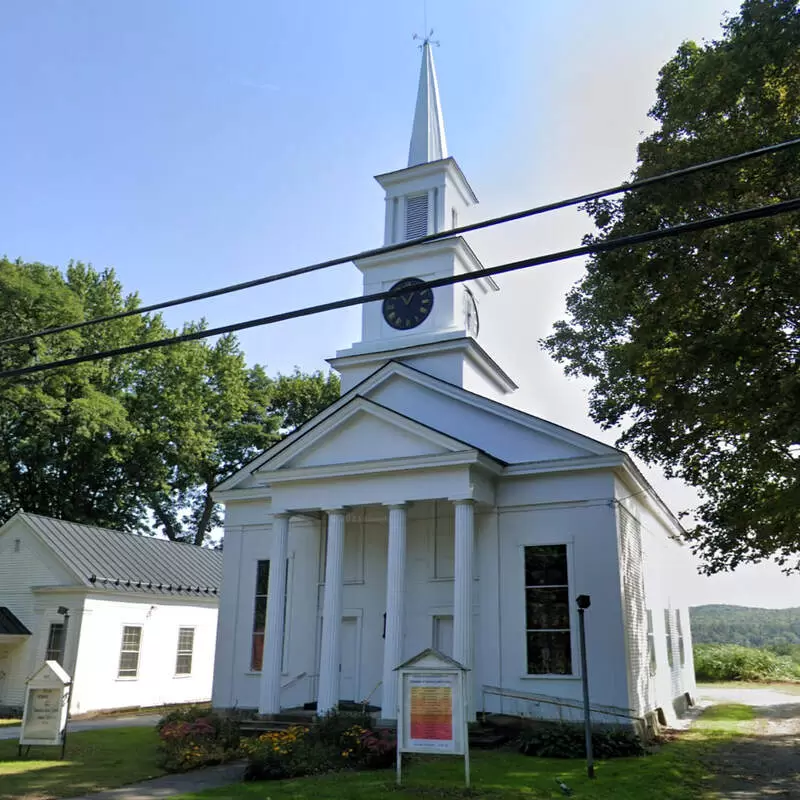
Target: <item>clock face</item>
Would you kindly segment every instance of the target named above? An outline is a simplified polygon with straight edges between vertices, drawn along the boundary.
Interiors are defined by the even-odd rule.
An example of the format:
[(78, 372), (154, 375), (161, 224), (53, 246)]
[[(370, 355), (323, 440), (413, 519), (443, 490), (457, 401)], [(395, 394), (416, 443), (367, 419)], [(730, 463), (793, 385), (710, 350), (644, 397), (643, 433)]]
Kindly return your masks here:
[(474, 338), (477, 337), (479, 329), (479, 320), (476, 300), (470, 289), (464, 286), (464, 308), (465, 328), (468, 334)]
[(404, 290), (400, 294), (384, 299), (383, 304), (383, 315), (387, 323), (392, 327), (399, 330), (407, 330), (418, 326), (428, 317), (433, 307), (434, 298), (432, 290), (428, 288), (418, 289), (424, 282), (417, 278), (407, 278), (393, 285), (392, 290)]

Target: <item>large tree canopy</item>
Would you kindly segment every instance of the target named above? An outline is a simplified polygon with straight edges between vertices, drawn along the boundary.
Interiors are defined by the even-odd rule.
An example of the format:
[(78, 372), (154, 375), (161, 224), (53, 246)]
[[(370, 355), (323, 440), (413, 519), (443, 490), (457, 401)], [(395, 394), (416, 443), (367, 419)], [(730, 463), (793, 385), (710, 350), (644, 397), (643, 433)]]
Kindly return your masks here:
[[(590, 259), (585, 277), (567, 296), (568, 320), (559, 322), (544, 344), (571, 374), (591, 377), (590, 415), (604, 427), (623, 425), (621, 444), (699, 489), (701, 498), (689, 536), (708, 573), (731, 569), (744, 562), (776, 557), (787, 570), (800, 569), (800, 228), (800, 217), (796, 213), (596, 255)], [(724, 23), (722, 39), (702, 45), (686, 41), (661, 71), (656, 102), (650, 113), (659, 128), (639, 144), (636, 179), (800, 136), (800, 11), (795, 0), (745, 0), (738, 15)], [(795, 150), (699, 174), (588, 206), (599, 232), (588, 240), (598, 241), (800, 196), (800, 151)]]
[[(235, 337), (225, 336), (212, 343), (192, 342), (0, 381), (0, 523), (19, 509), (76, 521), (130, 530), (160, 532), (172, 539), (202, 544), (220, 521), (220, 510), (210, 496), (212, 486), (339, 397), (339, 382), (334, 375), (296, 373), (271, 379), (261, 366), (248, 367)], [(57, 268), (0, 259), (0, 339), (139, 306), (136, 295), (125, 295), (113, 271), (98, 272), (80, 263), (70, 264), (64, 276)], [(10, 368), (172, 335), (160, 317), (144, 314), (0, 348), (0, 368)]]

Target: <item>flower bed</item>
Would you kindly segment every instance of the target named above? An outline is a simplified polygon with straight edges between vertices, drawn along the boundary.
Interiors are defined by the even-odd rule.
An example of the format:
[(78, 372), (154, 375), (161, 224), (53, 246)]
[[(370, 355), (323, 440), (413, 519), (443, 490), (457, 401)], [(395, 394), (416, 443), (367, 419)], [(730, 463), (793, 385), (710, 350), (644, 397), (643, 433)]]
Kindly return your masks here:
[(249, 763), (245, 773), (245, 780), (264, 780), (290, 778), (346, 769), (360, 770), (386, 768), (394, 762), (396, 743), (394, 734), (386, 730), (372, 730), (368, 716), (333, 712), (320, 718), (307, 727), (294, 726), (286, 730), (266, 733), (253, 740), (242, 742)]
[(159, 758), (162, 768), (172, 772), (184, 771), (202, 766), (222, 763), (241, 756), (240, 733), (238, 722), (201, 708), (190, 708), (171, 712), (161, 719), (156, 727), (159, 737)]

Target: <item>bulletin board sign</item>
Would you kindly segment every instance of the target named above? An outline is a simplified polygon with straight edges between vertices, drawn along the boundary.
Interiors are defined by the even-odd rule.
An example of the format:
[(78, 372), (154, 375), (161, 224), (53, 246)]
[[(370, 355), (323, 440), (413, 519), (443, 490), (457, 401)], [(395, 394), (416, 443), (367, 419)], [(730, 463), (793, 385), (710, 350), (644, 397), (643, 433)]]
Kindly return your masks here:
[(65, 739), (68, 704), (71, 685), (71, 678), (56, 661), (47, 661), (27, 680), (23, 716), (18, 746), (63, 746)]
[(401, 782), (402, 753), (461, 755), (465, 758), (465, 782), (469, 787), (469, 759), (466, 714), (466, 667), (435, 650), (430, 649), (424, 651), (397, 668), (399, 684), (398, 688), (397, 781)]

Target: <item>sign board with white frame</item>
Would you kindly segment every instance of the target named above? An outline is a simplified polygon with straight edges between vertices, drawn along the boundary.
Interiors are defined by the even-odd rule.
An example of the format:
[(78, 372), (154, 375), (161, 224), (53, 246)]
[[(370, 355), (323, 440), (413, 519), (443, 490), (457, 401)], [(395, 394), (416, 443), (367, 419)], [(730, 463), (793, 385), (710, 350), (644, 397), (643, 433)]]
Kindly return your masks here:
[(67, 713), (71, 683), (71, 678), (56, 661), (48, 660), (26, 681), (25, 703), (19, 741), (19, 746), (62, 746), (62, 758), (65, 741)]
[(466, 698), (466, 667), (434, 649), (426, 649), (396, 668), (398, 676), (397, 784), (401, 783), (402, 753), (464, 755), (466, 787), (470, 786)]

